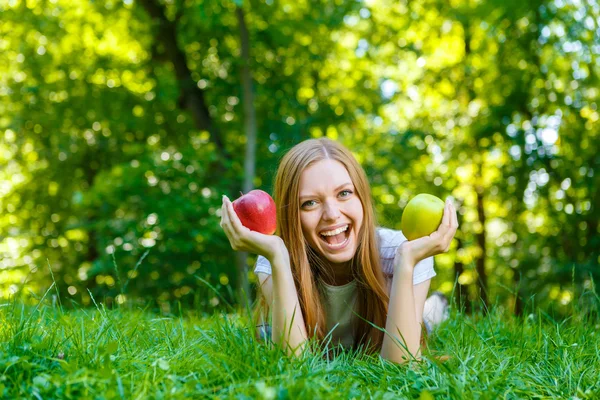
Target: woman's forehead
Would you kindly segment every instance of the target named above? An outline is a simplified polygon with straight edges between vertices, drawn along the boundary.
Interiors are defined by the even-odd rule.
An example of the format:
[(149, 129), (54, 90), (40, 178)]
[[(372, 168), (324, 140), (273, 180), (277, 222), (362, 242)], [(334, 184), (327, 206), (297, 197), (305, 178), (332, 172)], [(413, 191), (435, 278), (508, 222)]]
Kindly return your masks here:
[(312, 194), (312, 191), (329, 190), (340, 187), (342, 185), (349, 184), (350, 186), (353, 182), (348, 172), (343, 164), (338, 161), (332, 160), (322, 160), (306, 168), (302, 173), (300, 181), (300, 196)]

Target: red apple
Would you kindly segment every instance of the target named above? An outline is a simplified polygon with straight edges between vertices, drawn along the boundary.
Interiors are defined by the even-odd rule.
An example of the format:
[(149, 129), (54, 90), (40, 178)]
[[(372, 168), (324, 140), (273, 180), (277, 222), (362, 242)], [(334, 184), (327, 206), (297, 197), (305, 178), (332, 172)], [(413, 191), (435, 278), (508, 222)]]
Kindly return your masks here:
[(272, 235), (276, 230), (276, 206), (274, 201), (269, 194), (261, 190), (253, 190), (241, 196), (232, 203), (234, 210), (238, 216), (242, 224), (251, 230), (265, 234)]

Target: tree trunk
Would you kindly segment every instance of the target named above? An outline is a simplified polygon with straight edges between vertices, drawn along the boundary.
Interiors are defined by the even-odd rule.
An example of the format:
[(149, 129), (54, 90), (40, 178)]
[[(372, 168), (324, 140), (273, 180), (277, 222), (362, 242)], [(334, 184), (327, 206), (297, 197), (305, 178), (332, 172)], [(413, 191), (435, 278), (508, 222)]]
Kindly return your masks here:
[[(455, 258), (454, 269), (455, 277), (457, 284), (458, 294), (455, 294), (455, 303), (459, 310), (463, 307), (466, 314), (470, 314), (472, 312), (471, 307), (471, 303), (468, 297), (468, 285), (462, 285), (458, 282), (458, 278), (463, 274), (464, 270), (464, 263), (457, 258)], [(464, 248), (464, 245), (461, 233), (460, 232), (455, 238), (457, 242), (457, 254), (460, 249)], [(459, 213), (457, 213), (458, 221), (460, 227), (462, 224), (462, 215)]]
[[(167, 59), (173, 64), (180, 91), (179, 105), (189, 111), (193, 118), (196, 128), (200, 130), (207, 130), (210, 134), (210, 139), (215, 145), (223, 160), (231, 162), (231, 157), (226, 150), (220, 131), (210, 116), (205, 99), (205, 92), (197, 86), (188, 67), (185, 52), (178, 46), (176, 27), (177, 19), (170, 21), (165, 14), (164, 6), (156, 0), (139, 0), (141, 4), (157, 25), (156, 41), (163, 44)], [(254, 109), (248, 110), (248, 104), (252, 105), (252, 85), (247, 64), (248, 52), (248, 45), (247, 32), (244, 25), (240, 25), (242, 40), (242, 53), (245, 58), (245, 65), (242, 75), (244, 82), (244, 107), (246, 114), (246, 129), (248, 136), (248, 147), (245, 167), (246, 175), (243, 188), (244, 192), (249, 192), (254, 175), (255, 131), (255, 124)], [(241, 305), (245, 296), (251, 300), (250, 289), (247, 274), (247, 253), (238, 253), (236, 257), (236, 269), (238, 273), (238, 294)], [(225, 164), (218, 164), (218, 177), (226, 173)], [(240, 189), (231, 188), (232, 194)], [(252, 152), (252, 158), (248, 157), (248, 152)]]
[[(476, 241), (482, 252), (480, 256), (476, 261), (476, 270), (478, 274), (477, 285), (484, 307), (486, 311), (489, 305), (487, 293), (487, 277), (485, 269), (486, 259), (486, 230), (485, 226), (486, 222), (484, 208), (484, 189), (481, 183), (482, 177), (483, 159), (479, 156), (481, 153), (478, 136), (473, 132), (473, 143), (475, 154), (471, 161), (477, 166), (478, 172), (475, 181), (474, 187), (477, 197), (477, 210), (479, 222), (481, 223), (481, 231), (475, 233), (476, 237)], [(472, 70), (468, 66), (468, 60), (472, 51), (470, 44), (471, 37), (469, 21), (463, 21), (463, 29), (465, 33), (465, 39), (464, 39), (466, 67), (465, 74), (467, 97), (469, 103), (477, 97), (473, 87), (473, 81), (474, 79)]]
[(477, 243), (482, 252), (480, 257), (476, 260), (476, 268), (478, 275), (478, 279), (477, 281), (481, 299), (486, 310), (488, 309), (489, 303), (487, 292), (488, 288), (487, 281), (487, 276), (485, 268), (486, 262), (486, 230), (485, 226), (486, 222), (486, 218), (484, 210), (484, 201), (483, 188), (479, 186), (476, 190), (477, 196), (477, 206), (478, 218), (481, 225), (481, 230), (476, 236)]
[[(243, 93), (244, 125), (247, 137), (244, 167), (244, 171), (243, 192), (246, 193), (252, 190), (254, 186), (256, 149), (256, 116), (254, 104), (254, 95), (253, 90), (252, 75), (250, 67), (249, 42), (249, 35), (245, 21), (244, 10), (238, 6), (236, 11), (240, 32), (242, 63), (241, 78), (243, 85)], [(239, 285), (238, 289), (239, 293), (240, 305), (246, 298), (249, 305), (252, 300), (248, 278), (248, 267), (247, 262), (248, 254), (244, 252), (239, 252), (237, 259), (237, 264), (239, 280)]]
[[(87, 231), (88, 237), (87, 250), (84, 256), (85, 261), (91, 265), (101, 256), (98, 247), (98, 236), (95, 224), (98, 219), (95, 208), (90, 208), (86, 217), (86, 223), (91, 227)], [(85, 176), (85, 180), (87, 184), (87, 190), (93, 188), (95, 179), (99, 168), (92, 168), (88, 162), (84, 167)], [(87, 281), (86, 284), (87, 288), (92, 290), (97, 286), (95, 278)], [(93, 159), (92, 155), (88, 153), (90, 160)]]
[(522, 296), (523, 294), (520, 285), (521, 285), (520, 278), (520, 274), (517, 274), (518, 270), (515, 270), (513, 276), (513, 281), (515, 290), (514, 307), (514, 315), (519, 317), (523, 314), (524, 308)]
[(192, 116), (196, 127), (200, 130), (207, 130), (210, 134), (210, 139), (215, 145), (218, 151), (225, 161), (231, 159), (225, 148), (221, 134), (218, 128), (213, 122), (206, 104), (203, 90), (198, 87), (192, 76), (191, 72), (188, 67), (185, 53), (179, 46), (177, 40), (176, 21), (170, 21), (165, 14), (164, 6), (156, 0), (139, 0), (141, 4), (159, 28), (156, 34), (156, 41), (163, 44), (166, 54), (168, 60), (173, 64), (180, 91), (180, 105), (188, 110)]

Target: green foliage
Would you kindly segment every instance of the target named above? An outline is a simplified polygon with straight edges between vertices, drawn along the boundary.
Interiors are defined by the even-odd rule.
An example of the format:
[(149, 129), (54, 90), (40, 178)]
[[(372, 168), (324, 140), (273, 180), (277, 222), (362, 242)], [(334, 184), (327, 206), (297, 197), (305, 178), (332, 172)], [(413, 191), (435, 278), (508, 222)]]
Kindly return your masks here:
[[(195, 275), (207, 280), (233, 302), (231, 288), (238, 284), (233, 253), (218, 224), (221, 193), (236, 198), (242, 181), (245, 142), (240, 73), (242, 63), (236, 7), (244, 7), (250, 38), (258, 133), (256, 186), (269, 191), (279, 158), (292, 145), (304, 139), (326, 135), (347, 144), (368, 172), (381, 225), (399, 229), (401, 210), (410, 198), (421, 191), (457, 199), (462, 225), (450, 254), (437, 257), (435, 288), (450, 294), (456, 277), (472, 301), (483, 291), (491, 302), (498, 297), (507, 307), (536, 293), (540, 306), (559, 301), (565, 314), (575, 293), (598, 282), (600, 259), (598, 121), (598, 7), (585, 2), (507, 1), (344, 2), (172, 1), (90, 1), (13, 1), (0, 4), (0, 234), (0, 297), (41, 292), (49, 285), (48, 263), (54, 269), (57, 287), (77, 302), (91, 305), (90, 293), (113, 304), (118, 295), (155, 298), (167, 307), (175, 301), (211, 306), (214, 295), (199, 285)], [(174, 43), (165, 42), (164, 28), (171, 23), (175, 30)], [(202, 107), (190, 101), (190, 93), (203, 98), (206, 114), (200, 122)], [(119, 282), (129, 281), (124, 294)]]

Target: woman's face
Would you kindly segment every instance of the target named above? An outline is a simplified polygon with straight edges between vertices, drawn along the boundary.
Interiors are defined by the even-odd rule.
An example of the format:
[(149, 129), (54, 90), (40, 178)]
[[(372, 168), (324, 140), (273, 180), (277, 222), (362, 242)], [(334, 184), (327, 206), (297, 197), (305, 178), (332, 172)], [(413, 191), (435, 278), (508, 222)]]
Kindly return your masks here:
[(326, 159), (315, 163), (302, 172), (300, 180), (300, 216), (303, 233), (309, 244), (316, 252), (334, 264), (344, 263), (351, 260), (355, 254), (358, 243), (358, 234), (361, 228), (364, 214), (362, 204), (356, 193), (353, 183), (344, 165), (338, 161)]

